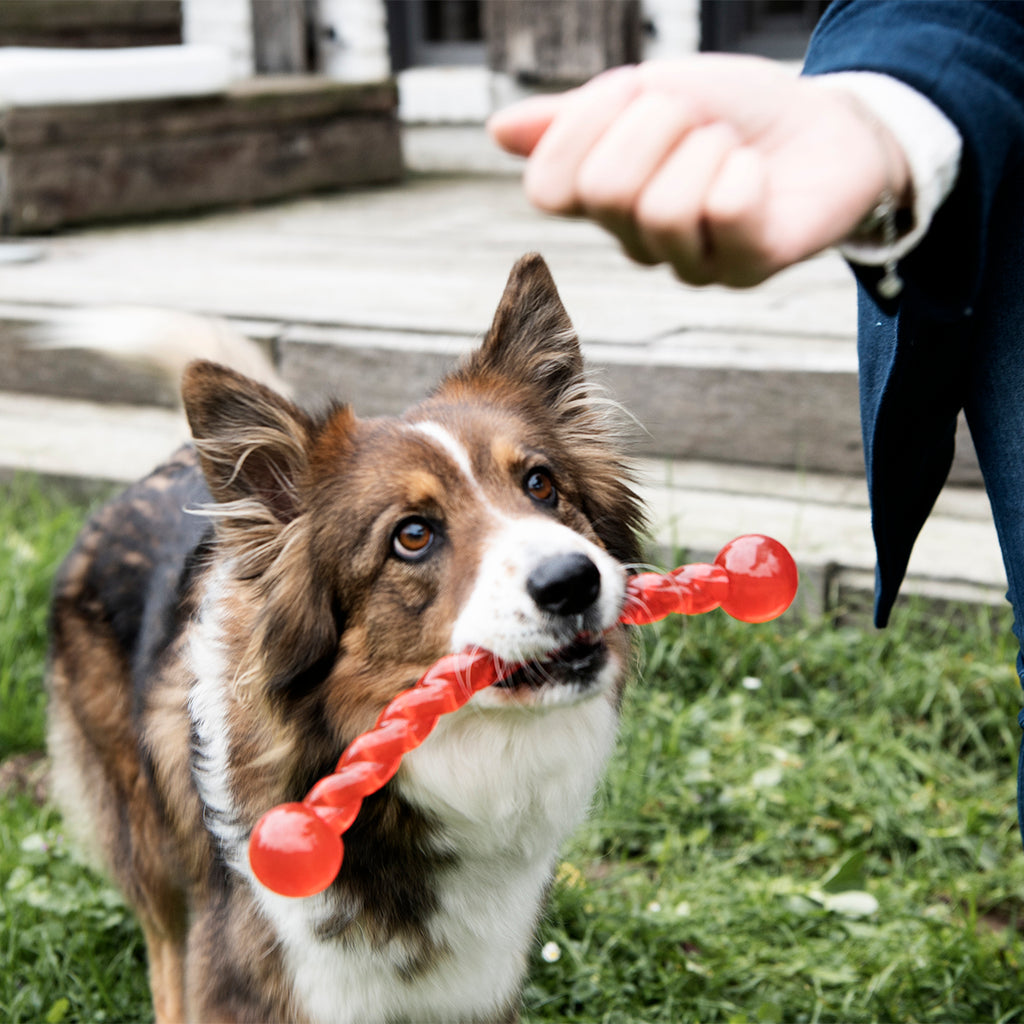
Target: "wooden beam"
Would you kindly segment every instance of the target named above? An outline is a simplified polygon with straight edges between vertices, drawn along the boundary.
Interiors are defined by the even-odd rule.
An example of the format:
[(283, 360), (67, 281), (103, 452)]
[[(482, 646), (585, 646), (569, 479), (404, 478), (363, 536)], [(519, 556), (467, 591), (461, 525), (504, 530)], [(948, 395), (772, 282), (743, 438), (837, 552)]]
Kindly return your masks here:
[(38, 233), (85, 222), (155, 215), (274, 199), (316, 191), (397, 180), (402, 174), (396, 91), (392, 83), (352, 86), (309, 77), (281, 79), (256, 78), (219, 97), (39, 108), (12, 108), (0, 112), (0, 234)]
[(0, 5), (0, 46), (107, 47), (146, 45), (173, 45), (182, 43), (180, 0), (4, 0)]

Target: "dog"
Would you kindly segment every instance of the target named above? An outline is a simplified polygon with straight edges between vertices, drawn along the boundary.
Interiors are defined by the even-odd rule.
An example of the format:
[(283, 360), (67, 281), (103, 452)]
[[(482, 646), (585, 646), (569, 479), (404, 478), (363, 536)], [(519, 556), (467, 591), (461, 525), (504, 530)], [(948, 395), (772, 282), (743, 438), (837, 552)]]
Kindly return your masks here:
[[(578, 341), (543, 258), (532, 254), (516, 263), (483, 343), (402, 417), (360, 420), (346, 404), (308, 413), (277, 391), (221, 364), (190, 362), (181, 389), (193, 441), (91, 518), (58, 574), (52, 608), (49, 735), (55, 800), (138, 915), (145, 937), (155, 1011), (158, 1021), (451, 1022), (515, 1021), (532, 942), (562, 842), (585, 814), (615, 740), (621, 693), (633, 668), (630, 641), (618, 618), (645, 525), (613, 414), (585, 378)], [(387, 704), (443, 655), (477, 646), (524, 667), (441, 721), (381, 791), (367, 798), (345, 838), (345, 857), (336, 881), (321, 895), (294, 900), (263, 889), (248, 864), (247, 839), (260, 816), (277, 803), (300, 800)]]

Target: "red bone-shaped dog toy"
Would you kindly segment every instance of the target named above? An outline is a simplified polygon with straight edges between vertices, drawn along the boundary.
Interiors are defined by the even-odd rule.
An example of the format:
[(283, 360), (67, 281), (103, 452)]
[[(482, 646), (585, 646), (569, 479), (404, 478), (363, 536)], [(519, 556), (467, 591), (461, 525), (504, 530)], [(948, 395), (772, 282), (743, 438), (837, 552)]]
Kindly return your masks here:
[[(476, 692), (512, 674), (519, 666), (502, 662), (486, 650), (475, 649), (444, 657), (433, 665), (414, 687), (402, 692), (385, 707), (374, 728), (358, 737), (345, 749), (334, 773), (320, 780), (300, 803), (283, 804), (271, 809), (259, 820), (251, 836), (249, 853), (252, 871), (265, 887), (282, 895), (296, 897), (309, 896), (325, 890), (337, 875), (344, 855), (341, 834), (354, 822), (364, 798), (380, 789), (397, 772), (402, 756), (424, 742), (442, 714), (461, 708)], [(748, 535), (735, 539), (723, 548), (713, 564), (693, 563), (666, 574), (644, 573), (627, 579), (626, 600), (619, 622), (629, 625), (648, 624), (672, 614), (700, 614), (721, 606), (732, 617), (751, 623), (768, 621), (782, 614), (791, 604), (797, 589), (797, 569), (787, 550), (776, 541), (761, 535)]]

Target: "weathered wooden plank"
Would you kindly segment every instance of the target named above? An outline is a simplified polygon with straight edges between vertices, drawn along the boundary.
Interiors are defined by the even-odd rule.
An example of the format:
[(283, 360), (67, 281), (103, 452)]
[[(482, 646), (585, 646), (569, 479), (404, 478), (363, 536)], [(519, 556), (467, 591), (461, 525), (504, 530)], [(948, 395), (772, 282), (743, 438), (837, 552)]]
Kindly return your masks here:
[(329, 82), (319, 77), (256, 78), (219, 96), (33, 108), (11, 108), (0, 112), (0, 233), (19, 234), (52, 230), (65, 225), (183, 211), (219, 205), (235, 205), (332, 188), (397, 180), (402, 170), (395, 83), (356, 85)]
[(179, 44), (182, 40), (181, 27), (181, 8), (179, 0), (0, 0), (0, 46), (102, 47)]
[(397, 122), (391, 118), (364, 116), (275, 129), (254, 127), (240, 131), (198, 133), (190, 137), (140, 139), (128, 147), (106, 142), (7, 153), (4, 188), (0, 195), (0, 226), (6, 234), (35, 233), (77, 223), (186, 211), (220, 205), (236, 205), (335, 188), (397, 180), (401, 173), (401, 156)]
[(27, 149), (113, 141), (126, 145), (145, 138), (186, 138), (197, 133), (211, 133), (361, 115), (390, 115), (397, 107), (397, 90), (394, 82), (368, 83), (337, 83), (313, 76), (256, 77), (234, 85), (228, 93), (220, 96), (0, 109), (0, 149), (22, 151)]

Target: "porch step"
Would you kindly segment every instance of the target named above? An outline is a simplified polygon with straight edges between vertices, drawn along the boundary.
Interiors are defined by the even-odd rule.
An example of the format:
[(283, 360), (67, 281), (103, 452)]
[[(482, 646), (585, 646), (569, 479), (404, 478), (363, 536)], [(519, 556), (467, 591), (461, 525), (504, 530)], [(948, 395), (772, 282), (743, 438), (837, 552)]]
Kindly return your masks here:
[[(693, 561), (710, 560), (724, 543), (741, 533), (758, 532), (774, 536), (789, 547), (801, 569), (801, 607), (813, 613), (854, 609), (861, 615), (870, 603), (873, 559), (866, 495), (861, 478), (737, 466), (696, 460), (644, 459), (639, 461), (640, 493), (651, 509), (653, 530), (650, 560), (664, 567), (682, 558)], [(0, 478), (27, 471), (90, 494), (132, 481), (147, 472), (188, 436), (182, 416), (172, 409), (0, 392)], [(983, 491), (952, 486), (945, 491), (916, 548), (905, 592), (938, 600), (1002, 606), (1005, 583), (999, 550)]]
[[(793, 338), (749, 330), (697, 326), (642, 343), (586, 338), (582, 344), (589, 370), (637, 420), (636, 452), (647, 457), (704, 461), (850, 475), (863, 473), (855, 354), (834, 339)], [(461, 330), (339, 325), (270, 319), (226, 317), (232, 327), (259, 342), (301, 401), (316, 404), (334, 400), (351, 401), (360, 416), (395, 415), (422, 398), (455, 362), (479, 342), (480, 335)], [(53, 305), (0, 302), (0, 380), (7, 391), (137, 404), (175, 405), (176, 395), (165, 379), (140, 368), (131, 368), (95, 352), (38, 350), (30, 340), (49, 331), (66, 310)], [(960, 429), (951, 483), (979, 486), (980, 472), (966, 429)]]

